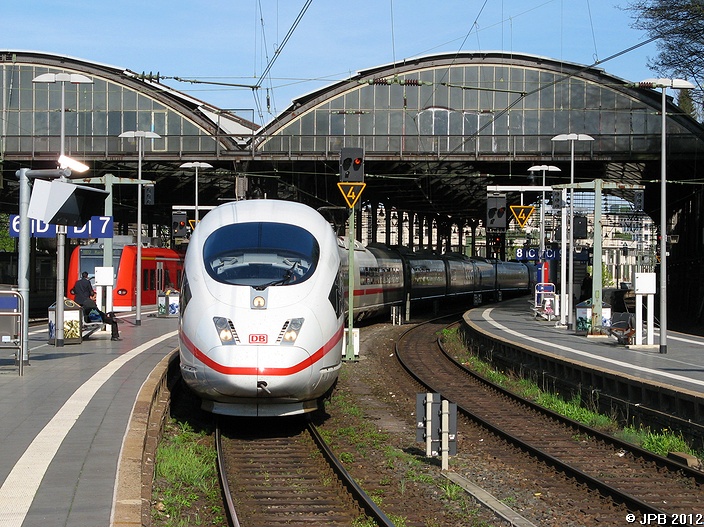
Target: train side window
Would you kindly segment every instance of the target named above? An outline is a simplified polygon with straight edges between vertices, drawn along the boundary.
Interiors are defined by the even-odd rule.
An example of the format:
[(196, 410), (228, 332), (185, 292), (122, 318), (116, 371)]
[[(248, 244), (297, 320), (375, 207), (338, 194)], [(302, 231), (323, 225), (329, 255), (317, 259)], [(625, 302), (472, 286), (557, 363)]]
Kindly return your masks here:
[(341, 273), (338, 271), (335, 281), (334, 281), (328, 298), (334, 310), (337, 317), (340, 317), (344, 311), (344, 298), (342, 284), (342, 280)]
[(192, 296), (188, 282), (188, 281), (185, 275), (183, 277), (183, 281), (181, 285), (180, 313), (182, 316)]

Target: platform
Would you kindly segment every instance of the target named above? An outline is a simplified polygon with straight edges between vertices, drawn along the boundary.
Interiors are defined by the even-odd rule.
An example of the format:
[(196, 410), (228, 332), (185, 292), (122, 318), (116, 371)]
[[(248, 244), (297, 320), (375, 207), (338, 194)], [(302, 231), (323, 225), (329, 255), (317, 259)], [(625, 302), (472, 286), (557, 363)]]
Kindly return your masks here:
[(678, 389), (696, 392), (704, 399), (704, 338), (667, 330), (667, 354), (659, 353), (659, 331), (655, 329), (654, 347), (619, 345), (614, 337), (577, 335), (575, 331), (560, 326), (557, 322), (534, 317), (531, 299), (520, 298), (498, 304), (480, 307), (467, 313), (466, 317), (484, 331), (508, 340), (521, 343), (557, 355), (623, 374), (634, 376)]
[(159, 318), (144, 312), (140, 326), (134, 326), (134, 315), (123, 315), (119, 325), (122, 341), (111, 341), (109, 330), (96, 333), (81, 343), (57, 348), (47, 342), (48, 328), (30, 331), (29, 365), (24, 366), (23, 376), (19, 376), (12, 350), (2, 350), (0, 357), (0, 482), (0, 524), (4, 527), (44, 527), (51, 524), (72, 527), (105, 527), (111, 525), (117, 468), (128, 423), (140, 388), (155, 366), (177, 346), (177, 319)]
[[(20, 378), (11, 350), (2, 350), (0, 357), (0, 437), (2, 452), (0, 456), (0, 527), (44, 527), (51, 524), (72, 527), (103, 527), (112, 525), (118, 466), (129, 421), (140, 389), (152, 371), (177, 345), (177, 319), (156, 317), (146, 313), (140, 326), (134, 326), (134, 315), (124, 315), (120, 330), (123, 341), (111, 341), (109, 331), (100, 332), (79, 344), (56, 348), (47, 342), (48, 330), (44, 328), (30, 333), (30, 363)], [(704, 338), (668, 332), (668, 354), (660, 354), (657, 347), (639, 350), (618, 345), (613, 337), (593, 338), (579, 335), (552, 322), (535, 319), (528, 300), (523, 298), (470, 310), (466, 315), (475, 324), (499, 337), (571, 359), (596, 365), (623, 374), (634, 375), (704, 396)]]

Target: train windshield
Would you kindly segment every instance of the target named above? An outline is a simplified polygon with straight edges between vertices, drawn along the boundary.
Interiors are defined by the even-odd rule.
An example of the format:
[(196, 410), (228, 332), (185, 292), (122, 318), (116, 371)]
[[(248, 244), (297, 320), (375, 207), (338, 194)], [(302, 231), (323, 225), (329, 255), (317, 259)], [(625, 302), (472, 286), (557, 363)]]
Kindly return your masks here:
[(311, 233), (296, 225), (268, 222), (253, 222), (227, 225), (213, 232), (204, 243), (203, 258), (207, 273), (218, 282), (235, 285), (243, 285), (261, 289), (271, 286), (282, 286), (295, 284), (308, 279), (313, 273), (318, 262), (320, 252), (318, 243)]
[[(77, 268), (79, 276), (74, 278), (80, 278), (80, 274), (85, 271), (89, 273), (89, 279), (94, 283), (95, 275), (95, 268), (104, 266), (103, 259), (103, 249), (96, 247), (81, 246), (79, 254), (80, 260)], [(123, 248), (113, 248), (113, 262), (112, 262), (114, 277), (116, 277), (119, 264)], [(72, 288), (73, 283), (70, 284)]]

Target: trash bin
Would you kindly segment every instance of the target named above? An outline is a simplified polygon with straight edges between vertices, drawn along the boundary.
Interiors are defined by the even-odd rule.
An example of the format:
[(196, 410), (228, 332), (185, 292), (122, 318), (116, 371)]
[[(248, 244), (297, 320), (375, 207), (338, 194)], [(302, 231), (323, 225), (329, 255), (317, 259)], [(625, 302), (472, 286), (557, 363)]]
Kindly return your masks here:
[[(576, 305), (576, 320), (575, 329), (577, 334), (584, 335), (591, 333), (592, 329), (592, 318), (593, 300), (590, 298)], [(610, 326), (611, 314), (611, 305), (602, 301), (602, 317), (601, 326), (606, 327)]]
[(179, 293), (174, 291), (158, 292), (157, 305), (158, 310), (157, 315), (159, 317), (177, 317), (179, 314)]
[[(69, 299), (64, 298), (64, 344), (78, 344), (82, 343), (81, 326), (82, 310), (81, 306)], [(49, 342), (56, 344), (56, 303), (53, 303), (48, 310), (48, 318)]]

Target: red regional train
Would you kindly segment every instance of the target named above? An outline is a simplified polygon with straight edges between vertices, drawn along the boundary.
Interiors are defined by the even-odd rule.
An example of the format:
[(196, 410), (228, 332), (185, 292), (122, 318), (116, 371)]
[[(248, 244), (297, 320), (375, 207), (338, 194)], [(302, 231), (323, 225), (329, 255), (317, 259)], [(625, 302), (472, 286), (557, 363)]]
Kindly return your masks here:
[[(159, 247), (142, 247), (142, 307), (157, 306), (157, 292), (176, 287), (180, 284), (183, 268), (183, 253), (171, 249)], [(137, 245), (115, 245), (113, 249), (114, 286), (113, 293), (113, 311), (133, 311), (136, 307)], [(96, 267), (103, 267), (103, 244), (94, 243), (76, 247), (72, 253), (68, 264), (67, 297), (74, 300), (73, 287), (84, 271), (88, 272), (89, 278), (93, 281)]]

